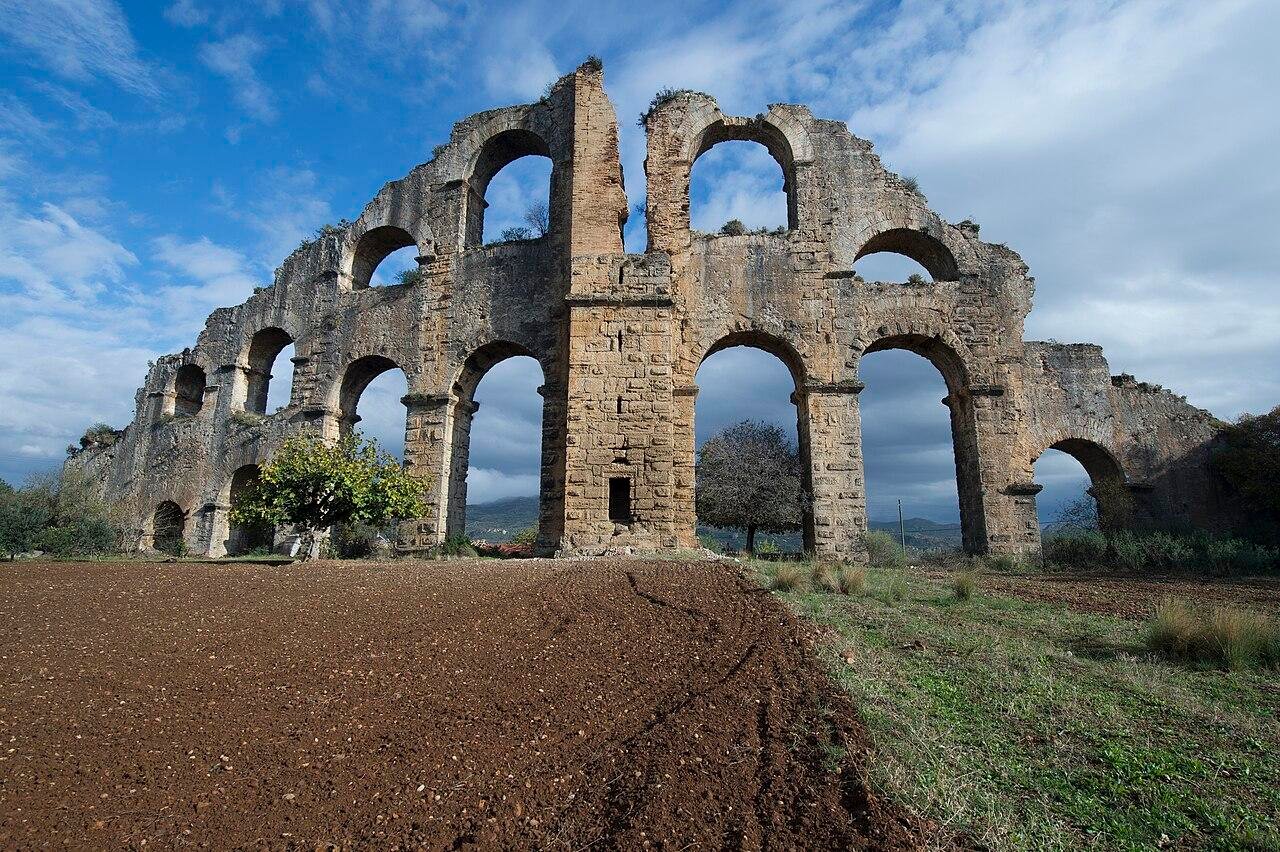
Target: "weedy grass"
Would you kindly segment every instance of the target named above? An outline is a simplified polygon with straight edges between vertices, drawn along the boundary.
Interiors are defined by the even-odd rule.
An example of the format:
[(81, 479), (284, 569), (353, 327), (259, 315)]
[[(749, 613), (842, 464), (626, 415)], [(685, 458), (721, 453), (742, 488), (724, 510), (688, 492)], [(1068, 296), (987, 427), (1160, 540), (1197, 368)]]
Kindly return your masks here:
[(1232, 607), (1214, 606), (1204, 613), (1185, 601), (1167, 600), (1159, 605), (1149, 624), (1146, 639), (1148, 647), (1167, 656), (1233, 669), (1256, 667), (1280, 668), (1280, 620), (1262, 613)]
[(978, 578), (976, 572), (970, 569), (957, 571), (952, 577), (952, 591), (957, 600), (967, 601), (973, 597), (978, 588)]
[(867, 571), (864, 567), (853, 565), (843, 565), (838, 569), (839, 589), (842, 593), (850, 595), (860, 595), (866, 592)]
[[(834, 678), (856, 702), (875, 744), (870, 773), (876, 788), (943, 826), (939, 845), (951, 838), (997, 850), (1152, 849), (1280, 849), (1280, 720), (1280, 672), (1263, 668), (1227, 671), (1151, 652), (1145, 624), (1068, 610), (1058, 605), (987, 594), (959, 602), (949, 578), (928, 579), (890, 568), (867, 574), (867, 594), (856, 596), (806, 590), (780, 593), (783, 600), (832, 638), (819, 650)], [(1164, 616), (1172, 637), (1183, 636), (1186, 629), (1179, 617)], [(1220, 617), (1222, 634), (1242, 635), (1238, 621)]]
[(812, 568), (808, 564), (798, 563), (780, 563), (772, 574), (771, 588), (781, 591), (807, 591), (811, 588)]

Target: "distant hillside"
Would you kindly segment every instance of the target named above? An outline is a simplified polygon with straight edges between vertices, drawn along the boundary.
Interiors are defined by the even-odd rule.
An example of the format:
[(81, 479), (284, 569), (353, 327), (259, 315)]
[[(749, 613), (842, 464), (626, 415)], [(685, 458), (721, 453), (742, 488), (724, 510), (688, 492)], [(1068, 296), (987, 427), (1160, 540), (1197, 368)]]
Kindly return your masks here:
[[(466, 533), (470, 538), (495, 543), (508, 541), (521, 530), (538, 525), (538, 498), (533, 495), (509, 498), (489, 503), (467, 505)], [(937, 522), (923, 518), (905, 519), (906, 541), (909, 546), (923, 549), (954, 548), (961, 544), (961, 536), (958, 524)], [(720, 530), (699, 525), (698, 534), (708, 536), (731, 548), (745, 547), (745, 532), (737, 530)], [(798, 532), (779, 536), (758, 534), (758, 541), (773, 541), (782, 551), (799, 551), (801, 547), (801, 536)], [(889, 532), (896, 536), (898, 532), (898, 521), (870, 521), (871, 528)]]
[(484, 504), (468, 504), (466, 511), (466, 533), (471, 539), (499, 543), (508, 541), (517, 533), (526, 528), (536, 526), (538, 519), (538, 496), (531, 495), (509, 498)]

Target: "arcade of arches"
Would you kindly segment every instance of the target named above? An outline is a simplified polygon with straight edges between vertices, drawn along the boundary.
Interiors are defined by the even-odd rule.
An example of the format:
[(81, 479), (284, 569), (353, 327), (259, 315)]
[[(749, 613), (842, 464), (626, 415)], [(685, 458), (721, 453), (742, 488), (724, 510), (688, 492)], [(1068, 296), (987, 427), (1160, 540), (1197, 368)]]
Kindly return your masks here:
[[(538, 103), (487, 111), (461, 120), (430, 160), (384, 186), (353, 222), (325, 229), (283, 261), (272, 282), (241, 304), (214, 311), (192, 347), (157, 360), (144, 379), (133, 422), (113, 448), (89, 447), (66, 461), (99, 482), (104, 498), (130, 508), (142, 548), (178, 536), (192, 553), (222, 553), (233, 536), (227, 518), (236, 471), (265, 461), (287, 436), (307, 432), (330, 440), (357, 426), (359, 399), (376, 377), (394, 369), (404, 373), (404, 464), (428, 483), (428, 511), (399, 530), (400, 552), (427, 552), (464, 524), (475, 392), (487, 370), (509, 357), (530, 356), (542, 368), (539, 550), (575, 554), (668, 550), (696, 544), (694, 508), (695, 411), (699, 368), (707, 356), (734, 345), (757, 346), (780, 358), (793, 378), (791, 394), (812, 510), (806, 541), (823, 558), (861, 560), (866, 497), (859, 400), (862, 356), (890, 349), (908, 350), (931, 363), (945, 383), (965, 546), (973, 552), (1019, 553), (1040, 547), (1035, 462), (1050, 447), (1077, 457), (1093, 479), (1130, 496), (1136, 522), (1183, 523), (1213, 529), (1235, 521), (1207, 460), (1217, 421), (1172, 392), (1111, 371), (1098, 346), (1023, 340), (1036, 283), (1014, 249), (982, 240), (973, 221), (949, 222), (930, 209), (913, 182), (885, 169), (871, 143), (797, 105), (774, 104), (756, 116), (727, 116), (711, 96), (682, 90), (662, 96), (645, 116), (645, 252), (627, 253), (621, 235), (630, 213), (617, 146), (618, 126), (599, 62), (589, 62), (557, 81)], [(691, 228), (689, 194), (694, 162), (726, 141), (759, 145), (780, 171), (787, 228), (764, 233), (705, 234)], [(548, 170), (548, 232), (541, 238), (485, 244), (487, 196), (502, 168), (529, 156)], [(408, 277), (378, 268), (395, 252)], [(874, 268), (886, 256), (909, 265)]]

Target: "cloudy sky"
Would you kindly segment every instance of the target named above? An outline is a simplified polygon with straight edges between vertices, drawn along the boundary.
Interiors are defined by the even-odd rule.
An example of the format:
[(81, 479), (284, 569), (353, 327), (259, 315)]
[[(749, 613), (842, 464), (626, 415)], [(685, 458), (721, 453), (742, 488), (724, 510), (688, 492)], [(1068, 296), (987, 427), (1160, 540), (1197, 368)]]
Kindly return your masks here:
[[(252, 4), (198, 0), (0, 0), (0, 475), (11, 482), (55, 465), (89, 422), (126, 423), (149, 358), (192, 344), (210, 309), (241, 302), (303, 238), (325, 222), (354, 217), (381, 185), (428, 158), (455, 120), (478, 110), (531, 100), (590, 53), (600, 54), (620, 119), (627, 192), (633, 204), (644, 199), (644, 138), (633, 119), (664, 85), (708, 91), (732, 114), (756, 114), (771, 102), (802, 102), (872, 141), (891, 169), (916, 177), (935, 209), (950, 220), (980, 221), (984, 238), (1016, 247), (1038, 280), (1028, 337), (1101, 343), (1113, 368), (1172, 388), (1223, 417), (1280, 403), (1280, 167), (1280, 110), (1275, 109), (1280, 5), (1270, 0), (1090, 2), (963, 0), (956, 2), (580, 2), (552, 0), (511, 4), (417, 0), (262, 0)], [(872, 518), (888, 517), (901, 497), (909, 514), (955, 520), (954, 470), (941, 380), (928, 364), (902, 352), (868, 357), (862, 401)], [(532, 361), (501, 364), (482, 383), (473, 443), (472, 494), (479, 501), (535, 490), (540, 376)], [(696, 164), (693, 224), (709, 231), (733, 216), (753, 226), (781, 223), (784, 212), (778, 167), (754, 145), (720, 145)], [(787, 374), (776, 361), (747, 349), (710, 358), (700, 373), (699, 438), (745, 416), (794, 425)], [(503, 170), (490, 189), (489, 233), (517, 223), (530, 200), (546, 195), (546, 164), (530, 157)], [(361, 401), (365, 428), (394, 446), (401, 442), (403, 377), (388, 374)], [(1074, 461), (1047, 458), (1039, 464), (1043, 517), (1081, 485)], [(643, 250), (643, 221), (635, 215), (627, 230), (628, 248)], [(863, 274), (904, 278), (910, 265), (883, 263)], [(393, 256), (378, 273), (386, 281), (408, 259)], [(280, 370), (271, 396), (284, 399), (288, 378)]]

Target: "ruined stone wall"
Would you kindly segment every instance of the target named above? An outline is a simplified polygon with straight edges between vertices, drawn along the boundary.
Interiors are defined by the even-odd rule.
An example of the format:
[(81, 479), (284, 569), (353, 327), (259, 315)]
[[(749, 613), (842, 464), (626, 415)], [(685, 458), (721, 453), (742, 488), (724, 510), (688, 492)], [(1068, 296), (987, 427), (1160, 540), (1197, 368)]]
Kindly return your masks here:
[[(1009, 248), (982, 242), (975, 224), (943, 222), (911, 183), (884, 169), (870, 143), (796, 105), (775, 105), (756, 117), (725, 116), (710, 96), (685, 92), (663, 100), (647, 117), (647, 253), (625, 254), (621, 233), (628, 211), (617, 147), (618, 125), (597, 64), (588, 63), (559, 81), (539, 103), (482, 112), (459, 122), (431, 160), (383, 187), (356, 220), (327, 230), (287, 258), (272, 283), (240, 306), (215, 310), (193, 348), (158, 360), (139, 393), (135, 419), (116, 446), (80, 453), (68, 463), (90, 472), (135, 521), (138, 546), (148, 547), (157, 505), (173, 500), (186, 515), (185, 537), (192, 551), (220, 555), (231, 538), (227, 517), (235, 472), (263, 462), (288, 435), (308, 430), (332, 440), (356, 426), (359, 394), (380, 373), (399, 368), (407, 374), (405, 464), (429, 482), (429, 511), (401, 528), (401, 549), (429, 549), (465, 525), (466, 484), (475, 389), (487, 371), (505, 358), (527, 354), (539, 362), (544, 375), (539, 548), (575, 554), (694, 546), (696, 374), (705, 357), (729, 346), (755, 346), (778, 356), (792, 373), (805, 487), (812, 497), (804, 533), (806, 545), (823, 556), (859, 560), (866, 516), (858, 393), (861, 355), (894, 347), (928, 358), (944, 378), (953, 430), (965, 547), (974, 552), (1021, 552), (1039, 547), (1032, 464), (1048, 446), (1073, 452), (1094, 477), (1119, 477), (1137, 497), (1147, 520), (1219, 525), (1228, 509), (1206, 465), (1215, 421), (1167, 392), (1110, 375), (1098, 348), (1021, 341), (1035, 286), (1023, 261)], [(757, 141), (778, 161), (788, 200), (788, 228), (781, 234), (705, 235), (689, 228), (689, 181), (694, 162), (714, 145), (731, 140)], [(486, 246), (481, 240), (488, 183), (504, 165), (528, 154), (551, 159), (550, 232), (537, 240)], [(933, 281), (868, 283), (852, 271), (858, 258), (878, 252), (897, 252), (921, 263)], [(260, 412), (273, 354), (288, 341), (295, 345), (294, 382), (290, 403), (280, 412)], [(420, 274), (415, 283), (372, 286), (377, 265), (393, 250), (415, 246)]]

